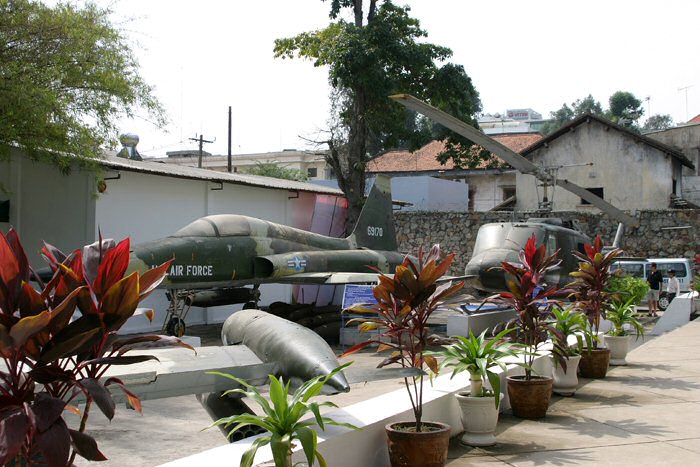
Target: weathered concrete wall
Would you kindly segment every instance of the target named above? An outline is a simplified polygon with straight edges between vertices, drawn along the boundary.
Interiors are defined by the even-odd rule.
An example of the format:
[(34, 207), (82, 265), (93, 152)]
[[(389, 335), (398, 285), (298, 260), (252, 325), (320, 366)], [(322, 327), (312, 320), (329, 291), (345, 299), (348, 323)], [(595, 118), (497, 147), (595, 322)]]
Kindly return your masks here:
[[(438, 242), (444, 252), (457, 254), (451, 274), (462, 274), (466, 265), (470, 258), (478, 229), (483, 224), (491, 222), (521, 221), (531, 216), (520, 212), (514, 220), (511, 212), (488, 212), (452, 213), (412, 212), (412, 213), (395, 213), (395, 222), (400, 251), (415, 253), (421, 244), (425, 249)], [(626, 255), (645, 257), (681, 257), (692, 258), (700, 252), (700, 210), (648, 210), (636, 212), (636, 216), (640, 221), (640, 226), (634, 229), (626, 229), (622, 244)], [(586, 234), (592, 237), (599, 233), (605, 244), (612, 244), (617, 228), (617, 222), (604, 215), (570, 211), (553, 214), (565, 220), (577, 220)], [(686, 226), (690, 228), (668, 229)]]
[[(680, 180), (680, 163), (652, 146), (638, 142), (632, 137), (603, 125), (596, 120), (576, 126), (574, 130), (553, 140), (547, 147), (541, 147), (529, 156), (531, 161), (541, 166), (563, 166), (557, 173), (557, 178), (566, 179), (585, 188), (604, 188), (603, 198), (618, 208), (623, 210), (644, 209), (663, 209), (668, 207), (674, 177)], [(518, 210), (537, 210), (538, 194), (533, 176), (518, 173), (516, 177)], [(555, 210), (585, 210), (589, 212), (599, 212), (596, 208), (582, 204), (578, 196), (558, 187), (547, 197), (554, 202)], [(592, 166), (582, 165), (592, 162)]]

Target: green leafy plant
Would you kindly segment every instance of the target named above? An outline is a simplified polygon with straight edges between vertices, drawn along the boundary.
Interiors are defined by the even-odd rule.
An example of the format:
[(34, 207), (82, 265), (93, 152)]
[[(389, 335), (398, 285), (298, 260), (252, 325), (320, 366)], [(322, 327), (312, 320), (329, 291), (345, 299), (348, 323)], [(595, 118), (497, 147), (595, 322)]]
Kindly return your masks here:
[[(587, 347), (591, 347), (593, 337), (589, 330), (588, 324), (586, 316), (572, 308), (562, 308), (556, 307), (552, 309), (551, 327), (558, 332), (551, 334), (552, 340), (557, 340), (560, 348), (564, 351), (567, 356), (574, 356), (579, 355), (583, 349), (583, 343), (586, 342)], [(568, 341), (569, 336), (575, 336), (577, 342), (577, 346), (571, 346)]]
[[(605, 319), (608, 310), (616, 298), (614, 293), (607, 291), (611, 276), (610, 267), (617, 257), (623, 252), (619, 249), (613, 249), (606, 253), (602, 254), (602, 244), (599, 234), (595, 239), (593, 244), (584, 244), (585, 254), (573, 250), (573, 254), (579, 259), (579, 269), (570, 274), (575, 280), (566, 286), (573, 290), (570, 296), (575, 302), (574, 306), (585, 314), (588, 320), (591, 333), (598, 334), (601, 319)], [(598, 342), (596, 338), (589, 349), (597, 347)]]
[(635, 297), (629, 297), (625, 302), (613, 301), (607, 312), (607, 319), (612, 323), (613, 327), (607, 334), (611, 336), (624, 336), (631, 334), (625, 329), (625, 325), (631, 326), (637, 338), (644, 335), (644, 329), (642, 324), (637, 318), (637, 313), (635, 309)]
[(501, 262), (501, 268), (507, 275), (506, 283), (509, 290), (490, 297), (486, 300), (507, 305), (515, 310), (517, 317), (506, 324), (505, 328), (514, 330), (511, 339), (526, 346), (524, 367), (527, 381), (532, 379), (532, 367), (539, 348), (551, 335), (558, 336), (553, 342), (552, 354), (557, 362), (565, 368), (566, 352), (560, 345), (562, 341), (557, 330), (553, 327), (551, 322), (552, 310), (561, 304), (555, 298), (564, 293), (556, 284), (549, 286), (544, 282), (546, 274), (560, 265), (561, 261), (557, 259), (559, 250), (548, 256), (544, 243), (538, 247), (534, 233), (528, 240), (524, 249), (520, 251), (520, 263)]
[[(333, 402), (318, 403), (309, 401), (319, 394), (327, 381), (352, 363), (350, 362), (335, 369), (329, 375), (319, 376), (305, 382), (297, 389), (289, 401), (290, 385), (270, 374), (270, 402), (253, 386), (241, 379), (226, 373), (216, 372), (209, 373), (230, 379), (244, 387), (226, 391), (223, 395), (240, 394), (256, 402), (265, 415), (241, 414), (219, 419), (212, 426), (222, 425), (226, 428), (231, 428), (229, 436), (245, 426), (254, 425), (267, 430), (269, 434), (256, 438), (249, 449), (243, 455), (240, 462), (240, 467), (250, 467), (259, 448), (270, 444), (275, 464), (279, 467), (290, 467), (291, 455), (295, 439), (300, 442), (309, 466), (312, 466), (317, 458), (321, 467), (326, 467), (327, 463), (317, 448), (317, 433), (313, 428), (315, 424), (324, 430), (326, 425), (342, 426), (352, 429), (359, 429), (351, 424), (336, 422), (320, 414), (321, 407), (337, 407)], [(312, 418), (303, 418), (310, 413), (314, 414)]]
[(629, 275), (618, 273), (625, 270), (619, 269), (610, 277), (606, 291), (613, 294), (612, 300), (619, 303), (631, 298), (633, 305), (638, 305), (645, 298), (649, 288), (649, 283), (643, 278), (634, 277)]
[[(127, 352), (134, 349), (176, 345), (192, 348), (178, 339), (165, 336), (146, 336), (118, 338), (116, 333), (131, 316), (142, 314), (152, 318), (152, 310), (137, 309), (138, 303), (151, 293), (163, 280), (168, 262), (141, 275), (134, 273), (124, 277), (129, 261), (129, 239), (116, 245), (110, 240), (100, 241), (68, 256), (47, 244), (42, 251), (54, 271), (52, 279), (37, 292), (28, 282), (34, 274), (17, 234), (12, 228), (6, 235), (0, 235), (0, 350), (5, 366), (0, 372), (0, 465), (12, 462), (30, 465), (35, 462), (51, 465), (71, 465), (77, 454), (88, 460), (105, 460), (94, 439), (85, 433), (88, 416), (93, 402), (111, 420), (116, 407), (108, 387), (115, 386), (123, 392), (132, 406), (141, 412), (141, 401), (117, 377), (103, 378), (110, 365), (126, 365), (156, 358), (148, 355), (126, 356)], [(79, 429), (69, 428), (62, 415), (65, 411), (81, 415)], [(73, 405), (80, 397), (86, 401), (83, 414)], [(79, 312), (79, 317), (71, 321), (75, 311)]]
[[(486, 330), (478, 336), (474, 336), (470, 329), (469, 337), (459, 336), (453, 336), (456, 342), (433, 354), (444, 357), (439, 368), (452, 368), (451, 378), (462, 372), (468, 372), (470, 376), (470, 396), (475, 397), (494, 396), (496, 408), (500, 403), (500, 376), (491, 370), (499, 366), (504, 373), (507, 369), (504, 359), (517, 356), (517, 348), (515, 344), (508, 342), (505, 338), (511, 330), (507, 328), (490, 340), (486, 338)], [(487, 390), (484, 385), (488, 381), (493, 389)]]
[(426, 255), (420, 247), (416, 263), (413, 258), (406, 256), (402, 264), (397, 267), (393, 278), (380, 273), (379, 279), (380, 283), (372, 290), (377, 303), (373, 305), (358, 305), (348, 309), (349, 313), (366, 315), (366, 317), (350, 319), (347, 324), (358, 323), (361, 333), (380, 329), (380, 337), (389, 338), (389, 342), (372, 339), (354, 346), (347, 350), (343, 356), (352, 354), (373, 344), (378, 344), (377, 352), (392, 350), (392, 354), (378, 365), (379, 368), (392, 364), (398, 364), (405, 368), (414, 368), (420, 371), (420, 375), (404, 379), (405, 386), (409, 395), (415, 419), (415, 431), (422, 432), (424, 365), (436, 374), (439, 370), (437, 359), (433, 356), (425, 353), (429, 345), (439, 345), (449, 342), (429, 334), (428, 320), (437, 307), (445, 300), (460, 290), (464, 285), (462, 281), (454, 284), (450, 281), (438, 284), (438, 280), (447, 272), (454, 259), (454, 254), (447, 255), (442, 261), (439, 245), (434, 245)]

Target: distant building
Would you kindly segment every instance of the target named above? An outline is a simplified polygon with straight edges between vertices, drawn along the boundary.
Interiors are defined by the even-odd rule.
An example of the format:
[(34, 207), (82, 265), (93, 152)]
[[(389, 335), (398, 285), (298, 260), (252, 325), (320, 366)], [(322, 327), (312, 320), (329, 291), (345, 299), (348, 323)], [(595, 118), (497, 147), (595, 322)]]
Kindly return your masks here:
[[(386, 174), (395, 177), (407, 177), (428, 176), (460, 182), (468, 185), (468, 203), (462, 207), (462, 211), (487, 211), (496, 208), (504, 208), (515, 201), (515, 171), (510, 168), (487, 169), (485, 163), (475, 169), (457, 169), (450, 160), (444, 166), (436, 160), (437, 155), (444, 150), (444, 143), (440, 141), (433, 141), (414, 152), (403, 150), (389, 151), (375, 158), (368, 163), (367, 170), (369, 174), (378, 173)], [(497, 141), (515, 151), (519, 152), (540, 140), (542, 136), (537, 133), (516, 133), (514, 134), (496, 134), (491, 136)]]
[(507, 109), (504, 115), (499, 113), (493, 114), (484, 114), (478, 118), (479, 128), (486, 134), (490, 135), (516, 133), (531, 133), (538, 132), (548, 120), (542, 118), (541, 114), (529, 108), (524, 109)]
[(685, 167), (682, 174), (683, 181), (682, 186), (682, 192), (678, 194), (686, 201), (700, 206), (700, 114), (686, 123), (669, 129), (650, 132), (644, 135), (648, 137), (670, 146), (676, 148), (688, 158), (695, 166), (693, 170), (688, 167)]
[[(326, 151), (310, 151), (291, 149), (286, 149), (282, 151), (262, 153), (232, 155), (232, 173), (245, 173), (247, 169), (254, 167), (258, 164), (264, 164), (273, 163), (285, 168), (298, 170), (305, 174), (309, 180), (326, 180), (335, 178), (330, 166), (325, 162)], [(195, 149), (166, 152), (168, 157), (148, 159), (151, 161), (190, 167), (198, 167), (199, 152)], [(228, 172), (228, 155), (213, 155), (203, 151), (202, 168), (223, 172)]]
[[(598, 116), (587, 114), (574, 120), (526, 149), (522, 154), (536, 164), (554, 170), (557, 178), (566, 179), (587, 189), (622, 210), (652, 209), (666, 209), (670, 207), (681, 207), (674, 204), (683, 189), (684, 181), (682, 174), (683, 169), (695, 170), (695, 166), (681, 151), (650, 137), (640, 135)], [(537, 210), (543, 189), (540, 182), (530, 175), (518, 173), (516, 177), (517, 197), (517, 210)], [(548, 199), (553, 202), (554, 211), (573, 210), (598, 211), (595, 207), (573, 194), (559, 187), (549, 187)]]

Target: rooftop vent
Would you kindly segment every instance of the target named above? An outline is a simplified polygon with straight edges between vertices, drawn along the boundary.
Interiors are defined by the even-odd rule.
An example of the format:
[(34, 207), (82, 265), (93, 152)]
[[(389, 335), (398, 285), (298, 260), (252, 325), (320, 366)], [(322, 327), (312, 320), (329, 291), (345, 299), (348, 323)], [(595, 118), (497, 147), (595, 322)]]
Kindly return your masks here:
[(133, 160), (137, 160), (139, 161), (143, 160), (136, 148), (137, 144), (139, 143), (139, 139), (138, 135), (131, 133), (126, 133), (119, 136), (119, 139), (122, 145), (122, 149), (118, 152), (117, 157)]

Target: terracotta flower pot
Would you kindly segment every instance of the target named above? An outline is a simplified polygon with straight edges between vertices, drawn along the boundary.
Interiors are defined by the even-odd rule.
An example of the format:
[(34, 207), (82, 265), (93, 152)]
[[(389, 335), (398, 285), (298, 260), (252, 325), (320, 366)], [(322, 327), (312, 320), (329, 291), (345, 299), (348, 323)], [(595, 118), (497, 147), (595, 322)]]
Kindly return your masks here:
[(581, 359), (581, 355), (571, 355), (566, 362), (566, 371), (564, 371), (563, 367), (555, 362), (553, 364), (553, 392), (563, 396), (571, 396), (576, 392), (578, 384), (578, 379), (577, 374), (579, 363)]
[(495, 404), (495, 397), (473, 397), (467, 392), (460, 392), (455, 395), (462, 411), (461, 416), (462, 425), (465, 431), (461, 438), (461, 442), (466, 445), (473, 446), (491, 446), (496, 444), (496, 438), (494, 434), (497, 426), (499, 412)]
[(450, 435), (450, 426), (439, 422), (423, 422), (423, 429), (428, 431), (415, 432), (415, 422), (404, 421), (387, 424), (385, 427), (387, 438), (390, 462), (392, 467), (440, 467), (446, 464)]
[(598, 348), (590, 351), (586, 349), (582, 352), (581, 359), (579, 366), (579, 376), (586, 378), (604, 378), (607, 372), (610, 359), (610, 349), (606, 348)]
[(535, 419), (545, 417), (551, 397), (553, 381), (551, 377), (534, 376), (528, 381), (525, 376), (507, 376), (507, 386), (511, 407), (515, 416), (520, 418)]
[(604, 340), (606, 347), (610, 349), (610, 365), (627, 365), (626, 356), (629, 351), (631, 335), (621, 336), (613, 336), (605, 335)]

